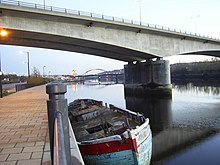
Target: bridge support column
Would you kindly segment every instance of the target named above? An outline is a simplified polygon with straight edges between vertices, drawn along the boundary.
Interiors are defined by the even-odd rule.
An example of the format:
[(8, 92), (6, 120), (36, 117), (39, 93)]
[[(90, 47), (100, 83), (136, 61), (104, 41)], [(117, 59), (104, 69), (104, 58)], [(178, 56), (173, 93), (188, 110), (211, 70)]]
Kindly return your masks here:
[(149, 61), (137, 63), (136, 64), (130, 63), (129, 64), (124, 66), (125, 76), (125, 86), (124, 84), (125, 90), (125, 95), (128, 96), (130, 95), (135, 96), (147, 96), (159, 98), (172, 98), (172, 91), (170, 75), (170, 68), (169, 61), (159, 59), (155, 61)]

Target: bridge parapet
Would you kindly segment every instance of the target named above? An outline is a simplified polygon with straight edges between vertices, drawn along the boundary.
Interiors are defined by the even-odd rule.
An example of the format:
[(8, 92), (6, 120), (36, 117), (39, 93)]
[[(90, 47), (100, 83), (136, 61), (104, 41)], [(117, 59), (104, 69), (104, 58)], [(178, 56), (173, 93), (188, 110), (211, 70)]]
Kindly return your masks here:
[[(0, 0), (0, 5), (6, 5), (23, 7), (28, 8), (36, 9), (44, 11), (48, 11), (52, 12), (63, 13), (78, 16), (84, 17), (97, 19), (101, 20), (114, 22), (117, 23), (128, 24), (132, 25), (137, 26), (140, 28), (137, 32), (138, 33), (143, 33), (142, 28), (146, 29), (159, 31), (167, 33), (174, 33), (187, 35), (189, 37), (196, 37), (210, 40), (214, 40), (219, 41), (220, 39), (215, 37), (199, 34), (197, 33), (184, 30), (157, 25), (133, 20), (116, 17), (93, 13), (82, 11), (64, 8), (57, 7), (39, 4), (32, 3), (20, 1), (10, 0)], [(93, 26), (92, 21), (90, 25), (89, 23), (88, 26)]]

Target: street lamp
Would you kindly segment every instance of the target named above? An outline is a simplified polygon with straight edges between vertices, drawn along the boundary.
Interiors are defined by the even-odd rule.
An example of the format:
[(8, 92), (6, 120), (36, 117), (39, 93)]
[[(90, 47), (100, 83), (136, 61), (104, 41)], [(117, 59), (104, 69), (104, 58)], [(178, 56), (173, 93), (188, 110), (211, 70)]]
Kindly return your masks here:
[(4, 29), (1, 29), (0, 32), (0, 36), (3, 37), (7, 37), (8, 36), (8, 32)]
[(28, 74), (28, 78), (30, 78), (30, 62), (28, 61), (30, 61), (29, 57), (30, 59), (29, 54), (31, 54), (27, 51), (20, 51), (21, 55), (22, 54), (26, 53), (27, 55), (27, 68)]
[(47, 66), (43, 66), (43, 78), (44, 76), (44, 68)]
[(3, 72), (1, 70), (1, 66), (2, 68), (1, 63), (1, 53), (0, 55), (0, 98), (3, 98), (3, 94), (2, 83), (2, 78)]
[(138, 4), (139, 2), (139, 6), (140, 18), (140, 25), (142, 20), (141, 16), (142, 18), (141, 8), (141, 4), (143, 0), (137, 0)]
[(192, 16), (189, 18), (194, 19), (194, 28), (196, 34), (197, 32), (197, 20), (195, 19), (197, 19), (201, 16), (199, 15), (195, 15), (197, 16)]
[(2, 83), (2, 77), (3, 73), (4, 72), (0, 71), (0, 98), (3, 98), (3, 94)]
[(45, 10), (45, 2), (46, 4), (45, 0), (43, 1), (44, 7)]

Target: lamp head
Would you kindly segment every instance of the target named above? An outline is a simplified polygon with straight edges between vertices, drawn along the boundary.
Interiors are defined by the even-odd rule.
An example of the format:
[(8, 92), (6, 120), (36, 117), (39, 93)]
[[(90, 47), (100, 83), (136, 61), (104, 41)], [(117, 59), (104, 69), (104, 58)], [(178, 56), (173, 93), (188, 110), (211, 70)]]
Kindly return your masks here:
[(8, 31), (4, 29), (0, 29), (0, 36), (3, 37), (7, 37), (8, 35)]

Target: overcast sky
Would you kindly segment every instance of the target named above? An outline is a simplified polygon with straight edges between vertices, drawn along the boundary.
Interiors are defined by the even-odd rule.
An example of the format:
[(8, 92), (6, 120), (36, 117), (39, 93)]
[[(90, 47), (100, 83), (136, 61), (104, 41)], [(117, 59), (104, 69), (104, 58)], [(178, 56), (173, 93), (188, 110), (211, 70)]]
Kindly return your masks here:
[[(140, 10), (139, 6), (141, 3), (141, 18), (142, 22), (160, 25), (199, 33), (220, 38), (220, 22), (219, 20), (220, 12), (219, 8), (220, 4), (220, 0), (143, 0), (140, 2), (136, 0), (65, 0), (45, 0), (46, 5), (60, 7), (77, 10), (90, 12), (139, 21), (140, 19)], [(19, 75), (27, 75), (27, 59), (26, 54), (20, 54), (19, 51), (21, 50), (30, 52), (30, 64), (31, 68), (36, 67), (42, 73), (44, 65), (45, 74), (67, 74), (71, 74), (73, 69), (77, 70), (79, 74), (82, 74), (88, 70), (98, 68), (107, 70), (122, 69), (125, 63), (120, 61), (77, 53), (35, 48), (8, 46), (0, 45), (0, 49), (2, 60), (2, 70), (6, 73), (15, 73)], [(169, 59), (172, 63), (193, 60), (199, 61), (199, 57), (187, 57), (189, 56), (183, 58), (175, 57)], [(28, 2), (40, 4), (44, 4), (44, 0), (25, 0)]]

